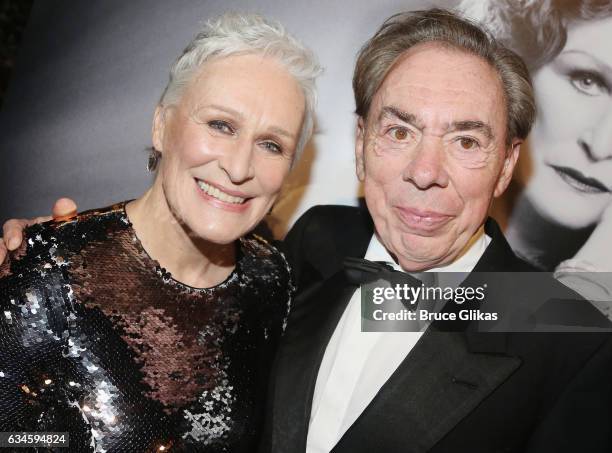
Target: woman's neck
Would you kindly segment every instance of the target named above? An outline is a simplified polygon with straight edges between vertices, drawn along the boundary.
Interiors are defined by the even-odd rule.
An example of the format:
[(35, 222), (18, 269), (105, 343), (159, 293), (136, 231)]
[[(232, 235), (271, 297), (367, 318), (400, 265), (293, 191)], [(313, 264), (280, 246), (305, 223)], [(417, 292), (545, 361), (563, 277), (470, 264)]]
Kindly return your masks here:
[(571, 229), (543, 217), (535, 208), (527, 196), (523, 194), (518, 199), (512, 211), (506, 232), (507, 239), (514, 250), (521, 256), (544, 270), (554, 270), (560, 262), (573, 257), (588, 238), (592, 231), (592, 227), (580, 229)]
[(157, 182), (141, 197), (127, 204), (126, 212), (137, 236), (146, 252), (164, 268), (172, 274), (173, 278), (187, 285), (200, 288), (214, 286), (224, 281), (235, 267), (236, 253), (235, 244), (215, 244), (200, 238), (194, 238), (187, 229), (174, 215), (168, 205), (162, 187)]

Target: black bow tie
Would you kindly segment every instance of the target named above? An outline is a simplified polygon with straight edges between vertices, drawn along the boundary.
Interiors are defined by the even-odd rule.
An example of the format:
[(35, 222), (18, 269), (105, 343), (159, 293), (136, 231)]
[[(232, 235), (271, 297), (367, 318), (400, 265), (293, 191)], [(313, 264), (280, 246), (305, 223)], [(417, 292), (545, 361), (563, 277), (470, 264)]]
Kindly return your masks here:
[(426, 286), (435, 285), (435, 273), (418, 273), (422, 278), (419, 279), (407, 273), (395, 270), (392, 266), (384, 262), (372, 261), (351, 257), (346, 257), (344, 261), (344, 267), (348, 280), (352, 283), (358, 285), (368, 284), (381, 279), (387, 281), (393, 285), (398, 284), (407, 284), (410, 286), (419, 286), (425, 282)]
[[(395, 270), (392, 266), (386, 263), (350, 257), (346, 257), (344, 261), (345, 274), (350, 283), (361, 286), (362, 305), (364, 302), (363, 296), (365, 293), (366, 313), (373, 309), (371, 299), (374, 289), (380, 287), (388, 287), (393, 288), (400, 287), (399, 291), (407, 286), (411, 288), (418, 288), (422, 286), (429, 287), (435, 287), (437, 284), (437, 275), (433, 272), (422, 272), (415, 275), (400, 271)], [(404, 299), (406, 293), (402, 296), (394, 296), (407, 310), (412, 311), (417, 309), (422, 296), (417, 300)], [(427, 304), (420, 308), (427, 308)], [(430, 300), (430, 302), (435, 302), (435, 300)], [(430, 303), (429, 307), (434, 307)]]

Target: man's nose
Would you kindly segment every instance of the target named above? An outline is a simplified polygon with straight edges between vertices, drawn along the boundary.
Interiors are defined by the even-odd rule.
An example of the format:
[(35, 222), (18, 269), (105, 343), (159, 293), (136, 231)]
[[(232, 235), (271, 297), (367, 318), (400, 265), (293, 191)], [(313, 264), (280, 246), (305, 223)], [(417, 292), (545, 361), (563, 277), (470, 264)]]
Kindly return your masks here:
[(412, 183), (421, 190), (425, 190), (433, 186), (444, 187), (448, 185), (449, 179), (448, 174), (445, 168), (445, 154), (443, 144), (441, 138), (434, 136), (429, 137), (423, 137), (422, 141), (414, 150), (408, 163), (404, 169), (403, 174), (403, 179)]
[(240, 184), (252, 179), (254, 175), (253, 156), (254, 148), (251, 141), (246, 137), (239, 137), (230, 148), (225, 150), (223, 154), (218, 160), (220, 168), (225, 172), (232, 183), (236, 184)]
[(594, 124), (593, 127), (584, 132), (579, 139), (579, 143), (589, 159), (594, 162), (608, 159), (612, 159), (612, 103), (607, 110), (598, 123)]

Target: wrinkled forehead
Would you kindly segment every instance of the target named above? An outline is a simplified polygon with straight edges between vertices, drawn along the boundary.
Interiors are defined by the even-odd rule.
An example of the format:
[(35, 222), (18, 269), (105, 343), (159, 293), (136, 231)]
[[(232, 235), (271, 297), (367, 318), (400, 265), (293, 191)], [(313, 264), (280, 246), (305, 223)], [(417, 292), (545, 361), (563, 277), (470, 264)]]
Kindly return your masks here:
[(496, 71), (490, 64), (479, 57), (457, 49), (435, 43), (426, 43), (414, 47), (403, 53), (393, 65), (375, 95), (368, 116), (375, 120), (386, 107), (391, 106), (413, 114), (422, 123), (423, 127), (437, 128), (458, 121), (480, 121), (489, 124), (493, 130), (504, 131), (506, 123), (504, 92), (500, 78)]
[(306, 100), (305, 95), (299, 83), (280, 61), (274, 57), (255, 53), (248, 53), (215, 58), (202, 64), (190, 80), (180, 99), (180, 103), (193, 110), (197, 110), (210, 104), (221, 105), (238, 112), (246, 118), (259, 114), (265, 114), (275, 121), (294, 123), (294, 117), (301, 119), (297, 127), (301, 127), (301, 120), (306, 109)]

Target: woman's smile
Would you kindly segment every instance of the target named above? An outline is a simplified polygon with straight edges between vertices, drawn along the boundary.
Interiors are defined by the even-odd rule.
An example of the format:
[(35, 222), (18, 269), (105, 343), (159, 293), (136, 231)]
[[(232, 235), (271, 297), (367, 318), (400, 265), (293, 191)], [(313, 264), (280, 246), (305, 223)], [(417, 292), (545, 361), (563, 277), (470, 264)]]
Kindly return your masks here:
[(249, 207), (251, 198), (239, 197), (230, 195), (215, 186), (195, 178), (196, 185), (196, 189), (201, 197), (208, 203), (214, 207), (223, 209), (227, 211), (240, 213), (245, 211)]

